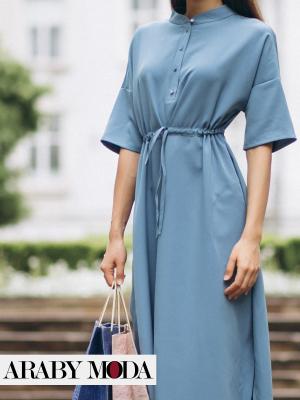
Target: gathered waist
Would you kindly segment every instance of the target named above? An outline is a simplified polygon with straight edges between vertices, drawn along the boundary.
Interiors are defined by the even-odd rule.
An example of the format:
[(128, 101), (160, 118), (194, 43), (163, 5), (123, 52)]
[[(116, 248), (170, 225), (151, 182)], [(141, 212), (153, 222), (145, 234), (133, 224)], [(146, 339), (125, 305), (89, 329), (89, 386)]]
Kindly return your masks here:
[(225, 128), (216, 128), (212, 129), (204, 128), (198, 128), (176, 127), (166, 127), (165, 128), (164, 126), (155, 131), (150, 131), (143, 135), (143, 141), (149, 141), (155, 136), (161, 136), (165, 133), (171, 134), (175, 134), (191, 136), (201, 136), (209, 134), (220, 134), (218, 133), (224, 134), (225, 130)]
[(171, 134), (175, 134), (191, 136), (199, 136), (219, 134), (224, 134), (225, 128), (219, 128), (210, 129), (202, 128), (194, 128), (172, 127), (168, 127), (162, 126), (155, 131), (146, 133), (143, 137), (144, 149), (144, 163), (147, 165), (152, 150), (159, 137), (163, 138), (160, 142), (161, 147), (160, 156), (160, 173), (156, 187), (155, 196), (156, 218), (156, 238), (160, 235), (162, 228), (166, 197), (166, 173), (165, 146), (167, 141), (167, 137)]

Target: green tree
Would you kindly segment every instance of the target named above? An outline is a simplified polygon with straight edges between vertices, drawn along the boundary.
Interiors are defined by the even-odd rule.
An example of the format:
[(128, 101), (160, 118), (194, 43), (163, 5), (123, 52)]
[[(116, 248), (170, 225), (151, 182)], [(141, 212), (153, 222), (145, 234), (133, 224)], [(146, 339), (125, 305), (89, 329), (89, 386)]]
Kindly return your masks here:
[(1, 52), (0, 57), (0, 226), (17, 221), (26, 213), (26, 207), (23, 199), (17, 188), (16, 179), (19, 174), (16, 170), (9, 169), (7, 165), (7, 158), (12, 151), (19, 140), (36, 130), (40, 119), (40, 115), (37, 106), (38, 99), (48, 90), (44, 87), (38, 86), (33, 83), (30, 72), (22, 65), (8, 57)]

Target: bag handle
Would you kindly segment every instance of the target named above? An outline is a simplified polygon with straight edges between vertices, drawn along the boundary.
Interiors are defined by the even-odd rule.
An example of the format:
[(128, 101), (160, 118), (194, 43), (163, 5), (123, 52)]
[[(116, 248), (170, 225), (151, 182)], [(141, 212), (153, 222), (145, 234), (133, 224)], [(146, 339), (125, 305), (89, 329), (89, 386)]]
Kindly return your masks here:
[(117, 290), (116, 279), (115, 277), (111, 286), (111, 291), (108, 295), (104, 304), (103, 309), (98, 321), (99, 321), (99, 325), (101, 324), (109, 301), (112, 294), (114, 294), (113, 299), (112, 313), (111, 320), (111, 332), (113, 329), (113, 325), (115, 310), (115, 303), (117, 294)]
[[(122, 302), (123, 307), (125, 312), (126, 319), (131, 338), (135, 349), (135, 344), (132, 330), (131, 325), (130, 323), (128, 314), (124, 297), (121, 289), (121, 285), (117, 284), (116, 286), (117, 286), (118, 297), (120, 297)], [(120, 322), (119, 323), (119, 334), (120, 332)], [(119, 312), (119, 318), (120, 316), (120, 310)], [(120, 319), (118, 320), (120, 321)]]
[(112, 294), (114, 294), (113, 299), (112, 311), (111, 322), (111, 332), (113, 329), (113, 325), (115, 310), (115, 306), (116, 300), (117, 298), (118, 316), (118, 330), (119, 334), (121, 332), (120, 313), (120, 297), (125, 313), (128, 329), (135, 349), (135, 344), (132, 330), (125, 301), (121, 288), (121, 285), (117, 284), (116, 279), (115, 277), (111, 286), (111, 290), (107, 297), (101, 314), (99, 318), (99, 325), (101, 324), (110, 298)]
[(118, 316), (118, 331), (119, 335), (121, 333), (121, 329), (120, 324), (121, 326), (120, 319), (120, 297), (118, 288), (118, 284), (116, 285), (117, 297), (118, 313), (117, 312)]

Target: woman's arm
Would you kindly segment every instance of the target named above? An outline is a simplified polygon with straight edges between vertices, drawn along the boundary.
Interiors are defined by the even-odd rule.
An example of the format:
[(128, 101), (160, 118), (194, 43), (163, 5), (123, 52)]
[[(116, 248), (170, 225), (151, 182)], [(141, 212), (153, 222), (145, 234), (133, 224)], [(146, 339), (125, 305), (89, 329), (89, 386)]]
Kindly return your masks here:
[(247, 294), (256, 281), (260, 266), (260, 243), (262, 235), (262, 230), (268, 198), (270, 184), (272, 153), (272, 143), (262, 145), (252, 148), (246, 151), (248, 168), (247, 177), (247, 208), (246, 221), (243, 232), (240, 239), (233, 248), (227, 264), (224, 280), (229, 280), (237, 264), (237, 273), (234, 281), (226, 288), (224, 292), (230, 300), (238, 298), (243, 293)]
[(138, 161), (139, 157), (139, 153), (122, 148), (120, 150), (114, 188), (112, 214), (108, 244), (103, 258), (100, 265), (100, 270), (104, 273), (104, 277), (108, 285), (111, 286), (114, 278), (114, 269), (116, 269), (116, 277), (119, 284), (123, 283), (125, 277), (124, 272), (125, 264), (127, 257), (126, 248), (124, 244), (124, 233), (130, 214), (134, 200), (134, 196)]

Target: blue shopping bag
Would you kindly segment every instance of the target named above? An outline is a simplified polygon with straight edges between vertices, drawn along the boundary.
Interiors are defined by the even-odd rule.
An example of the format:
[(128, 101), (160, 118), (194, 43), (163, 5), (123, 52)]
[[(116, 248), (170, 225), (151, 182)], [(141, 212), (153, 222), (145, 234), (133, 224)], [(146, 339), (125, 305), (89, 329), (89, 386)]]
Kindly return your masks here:
[[(119, 325), (113, 322), (116, 296), (116, 285), (114, 280), (112, 287), (114, 294), (113, 308), (111, 322), (102, 323), (103, 317), (109, 300), (112, 293), (109, 294), (107, 298), (100, 318), (95, 323), (90, 340), (86, 353), (86, 354), (97, 355), (108, 355), (112, 354), (112, 335), (119, 332)], [(77, 385), (72, 396), (72, 400), (112, 400), (112, 385)]]

